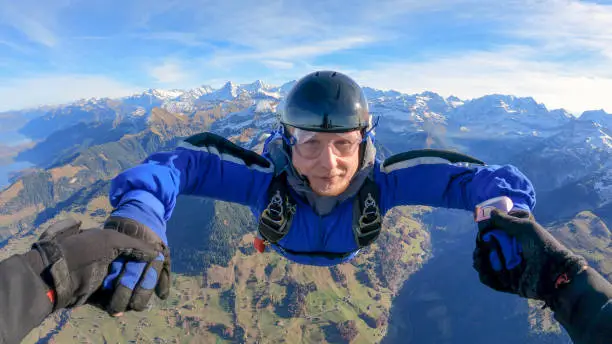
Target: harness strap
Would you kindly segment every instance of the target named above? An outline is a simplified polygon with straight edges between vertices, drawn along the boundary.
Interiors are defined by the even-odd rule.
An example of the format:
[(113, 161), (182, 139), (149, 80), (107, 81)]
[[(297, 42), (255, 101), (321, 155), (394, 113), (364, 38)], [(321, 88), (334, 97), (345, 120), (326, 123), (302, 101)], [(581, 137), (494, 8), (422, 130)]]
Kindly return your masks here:
[(293, 255), (302, 256), (317, 257), (321, 257), (331, 259), (343, 259), (355, 253), (355, 251), (347, 252), (343, 253), (320, 251), (294, 251), (281, 246), (277, 244), (276, 247), (278, 247), (280, 250)]
[(474, 157), (458, 152), (440, 149), (419, 149), (415, 150), (412, 150), (396, 154), (386, 159), (383, 163), (383, 167), (386, 167), (395, 163), (412, 159), (432, 157), (443, 159), (449, 161), (449, 163), (467, 163), (479, 165), (486, 165), (486, 163)]
[(259, 220), (258, 231), (262, 238), (268, 242), (276, 245), (287, 233), (291, 225), (294, 213), (296, 209), (296, 205), (291, 196), (289, 195), (286, 184), (286, 174), (282, 173), (278, 176), (273, 178), (271, 185), (268, 190), (268, 197), (270, 200), (267, 206), (262, 213)]
[(365, 180), (356, 197), (353, 209), (353, 231), (356, 241), (360, 248), (368, 246), (377, 239), (380, 234), (382, 226), (382, 218), (379, 207), (379, 202), (380, 196), (378, 187), (372, 178), (369, 175)]

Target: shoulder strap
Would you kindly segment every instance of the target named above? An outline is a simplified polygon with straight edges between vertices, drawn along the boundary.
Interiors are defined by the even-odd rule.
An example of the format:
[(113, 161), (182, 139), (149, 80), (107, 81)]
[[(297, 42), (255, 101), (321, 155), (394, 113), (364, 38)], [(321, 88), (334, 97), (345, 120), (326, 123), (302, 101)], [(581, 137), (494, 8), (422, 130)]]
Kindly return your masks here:
[(293, 216), (296, 210), (296, 205), (289, 193), (286, 184), (286, 174), (282, 172), (279, 176), (274, 176), (272, 181), (268, 190), (268, 195), (269, 203), (260, 216), (258, 227), (258, 231), (262, 238), (270, 243), (275, 244), (287, 234), (292, 222)]
[(204, 132), (187, 137), (184, 141), (190, 145), (195, 147), (204, 148), (210, 150), (215, 150), (220, 155), (227, 155), (238, 158), (244, 161), (245, 164), (250, 165), (258, 165), (264, 167), (270, 167), (271, 163), (261, 155), (255, 152), (237, 145), (223, 137), (209, 132)]
[(451, 163), (461, 163), (459, 162), (481, 165), (486, 165), (486, 163), (478, 159), (465, 154), (449, 150), (435, 149), (418, 149), (396, 154), (386, 159), (383, 163), (383, 168), (393, 164), (404, 161), (421, 158), (438, 158), (446, 160)]
[(382, 226), (382, 216), (380, 212), (379, 203), (380, 195), (378, 186), (370, 175), (365, 180), (357, 195), (353, 209), (353, 231), (356, 242), (360, 248), (368, 246), (377, 239), (380, 234)]

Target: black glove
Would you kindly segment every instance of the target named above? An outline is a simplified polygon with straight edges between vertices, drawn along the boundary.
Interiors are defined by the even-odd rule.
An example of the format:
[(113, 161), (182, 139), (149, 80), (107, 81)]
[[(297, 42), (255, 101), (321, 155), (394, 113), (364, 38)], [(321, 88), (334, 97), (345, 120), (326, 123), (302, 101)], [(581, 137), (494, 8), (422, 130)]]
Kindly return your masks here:
[[(516, 294), (526, 298), (542, 300), (550, 304), (557, 290), (565, 284), (571, 282), (574, 276), (586, 269), (587, 263), (584, 258), (573, 253), (554, 238), (548, 231), (538, 224), (530, 213), (525, 211), (514, 211), (507, 214), (494, 209), (491, 215), (491, 219), (480, 229), (473, 257), (473, 266), (478, 273), (482, 283), (496, 290)], [(495, 229), (502, 230), (511, 237), (515, 237), (522, 247), (522, 263), (509, 270), (502, 259), (502, 271), (495, 271), (491, 266), (489, 257), (492, 250), (496, 249), (495, 240), (491, 242), (484, 242), (481, 237), (488, 231)]]
[(158, 250), (153, 246), (120, 233), (98, 229), (80, 230), (81, 222), (71, 219), (58, 222), (47, 229), (36, 243), (32, 245), (32, 250), (25, 254), (27, 260), (35, 272), (39, 273), (50, 289), (54, 291), (54, 310), (74, 307), (86, 303), (101, 285), (111, 262), (118, 257), (123, 257), (130, 260), (145, 262), (151, 262), (158, 254)]
[(103, 229), (116, 231), (162, 248), (157, 258), (147, 264), (129, 262), (120, 259), (112, 263), (110, 273), (105, 282), (105, 288), (109, 286), (110, 290), (106, 290), (108, 299), (107, 310), (112, 316), (130, 310), (142, 311), (146, 308), (153, 294), (153, 287), (159, 299), (165, 299), (169, 296), (170, 280), (170, 256), (168, 247), (160, 237), (152, 230), (146, 226), (134, 220), (127, 218), (112, 216), (107, 219)]

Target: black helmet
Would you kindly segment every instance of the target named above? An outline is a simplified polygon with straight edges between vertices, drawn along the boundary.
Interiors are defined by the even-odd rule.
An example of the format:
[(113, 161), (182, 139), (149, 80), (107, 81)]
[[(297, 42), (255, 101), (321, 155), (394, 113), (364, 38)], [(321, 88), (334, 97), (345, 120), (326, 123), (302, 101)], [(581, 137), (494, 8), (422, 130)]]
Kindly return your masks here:
[(370, 123), (370, 117), (367, 100), (364, 93), (359, 85), (349, 77), (341, 73), (330, 71), (319, 71), (307, 75), (298, 81), (293, 87), (286, 98), (280, 121), (283, 124), (310, 131), (325, 132), (344, 132), (367, 128)]

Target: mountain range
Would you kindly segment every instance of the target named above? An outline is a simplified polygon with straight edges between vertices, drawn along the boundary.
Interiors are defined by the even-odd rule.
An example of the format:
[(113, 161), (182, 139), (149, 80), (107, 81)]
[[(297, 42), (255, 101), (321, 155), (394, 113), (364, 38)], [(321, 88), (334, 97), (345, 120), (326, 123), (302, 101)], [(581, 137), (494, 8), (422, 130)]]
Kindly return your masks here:
[[(253, 219), (245, 207), (182, 195), (168, 227), (175, 276), (171, 299), (153, 304), (150, 310), (115, 320), (89, 307), (56, 315), (30, 334), (26, 342), (66, 341), (113, 342), (224, 342), (437, 343), (557, 343), (567, 338), (548, 312), (519, 298), (494, 292), (481, 285), (470, 263), (475, 227), (468, 212), (424, 207), (398, 207), (385, 217), (385, 235), (357, 261), (331, 269), (296, 266), (270, 253), (258, 254), (252, 249)], [(240, 85), (229, 82), (217, 90), (206, 86), (190, 90), (151, 90), (119, 99), (87, 99), (70, 104), (0, 113), (0, 125), (5, 135), (26, 136), (31, 142), (17, 147), (8, 142), (8, 160), (32, 164), (27, 170), (13, 174), (0, 193), (0, 258), (27, 249), (45, 226), (68, 215), (83, 220), (85, 226), (99, 226), (111, 211), (107, 196), (110, 180), (120, 171), (135, 165), (155, 151), (172, 149), (185, 137), (203, 131), (215, 132), (246, 148), (260, 151), (267, 133), (274, 128), (283, 99), (294, 82), (277, 87), (259, 81)], [(533, 99), (494, 94), (467, 101), (430, 92), (411, 95), (365, 87), (372, 114), (380, 119), (375, 130), (378, 158), (407, 150), (426, 147), (459, 150), (492, 164), (514, 164), (532, 180), (539, 195), (534, 215), (568, 246), (587, 257), (608, 279), (612, 279), (610, 228), (612, 224), (612, 116), (602, 111), (588, 111), (576, 118), (563, 110), (550, 110)]]

